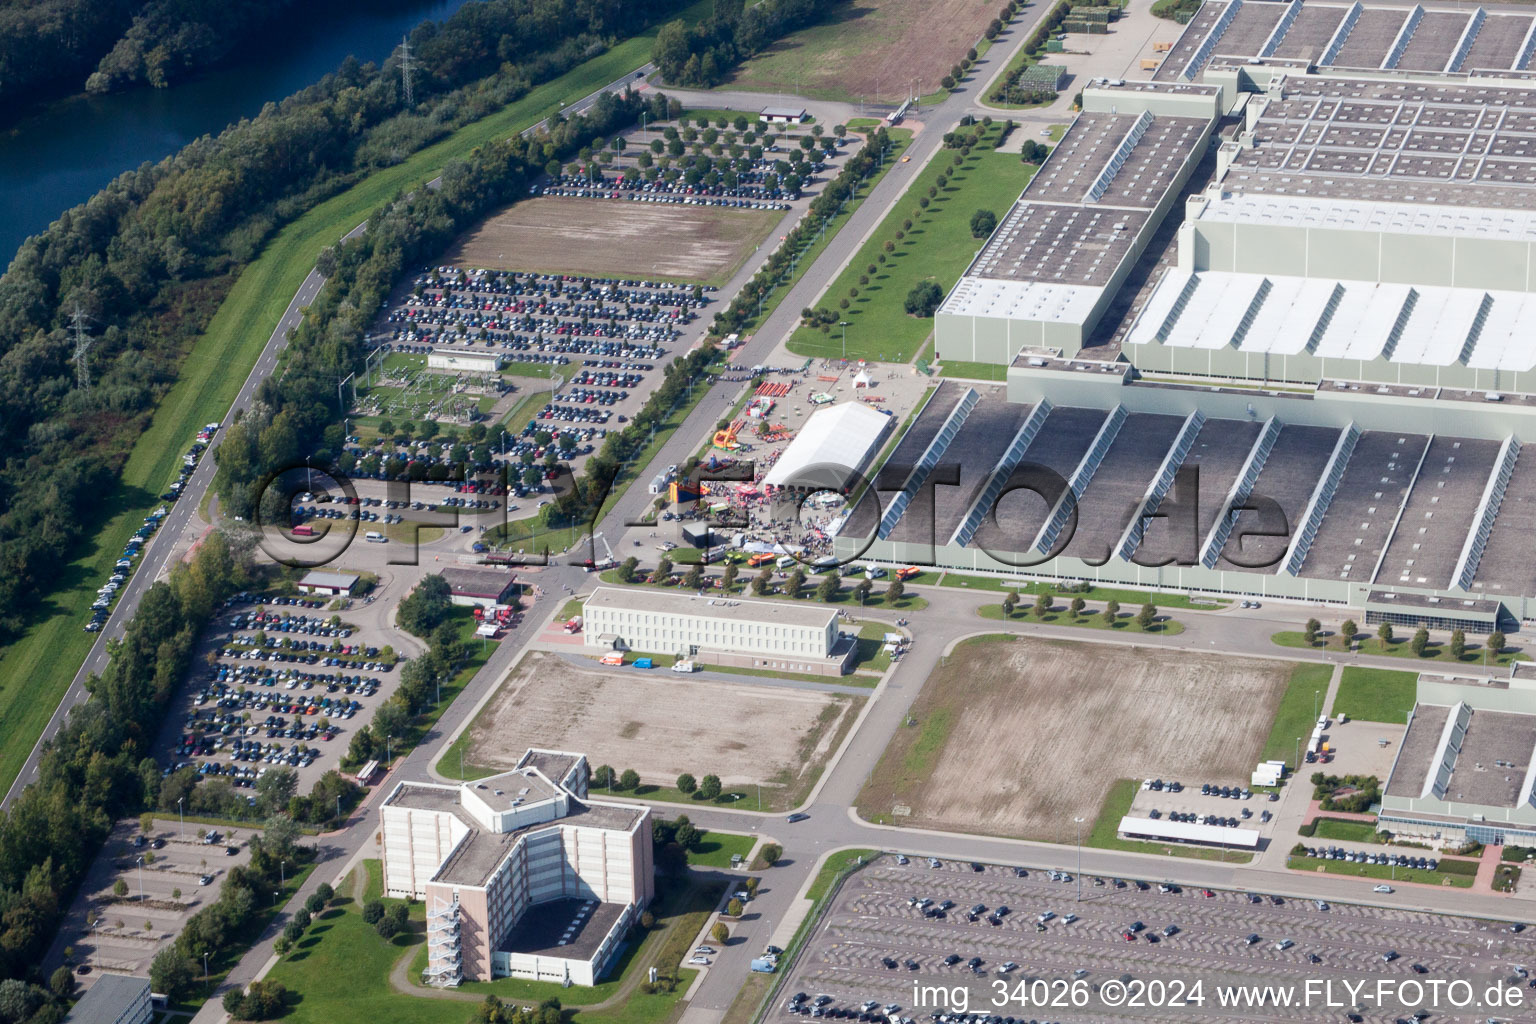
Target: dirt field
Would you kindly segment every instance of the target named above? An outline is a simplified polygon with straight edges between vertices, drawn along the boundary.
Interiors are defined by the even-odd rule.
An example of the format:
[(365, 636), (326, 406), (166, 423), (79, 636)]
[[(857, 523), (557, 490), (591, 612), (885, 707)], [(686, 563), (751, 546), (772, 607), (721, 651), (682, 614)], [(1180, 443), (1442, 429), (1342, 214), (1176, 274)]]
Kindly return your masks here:
[(783, 212), (588, 199), (543, 197), (515, 204), (471, 229), (449, 250), (446, 262), (471, 267), (676, 280), (721, 284), (770, 233)]
[(530, 745), (585, 753), (593, 765), (610, 764), (617, 770), (634, 768), (643, 783), (671, 787), (682, 772), (719, 775), (725, 788), (755, 784), (798, 789), (801, 781), (814, 779), (862, 702), (803, 690), (684, 678), (668, 672), (597, 672), (575, 667), (558, 655), (536, 652), (529, 654), (472, 724), (466, 760), (485, 768), (509, 769)]
[[(1002, 5), (988, 0), (853, 0), (835, 7), (824, 22), (789, 35), (740, 67), (729, 87), (768, 92), (780, 89), (815, 98), (851, 101), (898, 101), (920, 86), (925, 95), (939, 90), (941, 79), (979, 38)], [(978, 66), (978, 74), (989, 70), (985, 63)]]
[(1123, 778), (1163, 777), (1190, 782), (1246, 780), (1257, 760), (1290, 672), (1288, 664), (1096, 645), (1013, 639), (996, 641), (982, 639), (963, 643), (927, 681), (912, 710), (917, 724), (901, 731), (891, 742), (858, 803), (863, 814), (903, 824), (1069, 842), (1075, 816), (1094, 821), (1110, 783)]

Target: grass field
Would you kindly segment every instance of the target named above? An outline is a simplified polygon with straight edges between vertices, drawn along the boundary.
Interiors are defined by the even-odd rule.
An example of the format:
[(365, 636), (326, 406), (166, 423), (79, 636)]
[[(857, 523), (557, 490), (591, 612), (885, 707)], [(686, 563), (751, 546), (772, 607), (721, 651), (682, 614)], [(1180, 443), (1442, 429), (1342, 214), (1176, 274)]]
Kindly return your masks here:
[(1435, 872), (1408, 868), (1395, 868), (1389, 865), (1362, 864), (1343, 861), (1325, 860), (1293, 855), (1287, 857), (1286, 867), (1301, 871), (1321, 871), (1332, 874), (1354, 876), (1377, 881), (1431, 884), (1470, 889), (1474, 881), (1474, 874), (1465, 873), (1461, 865), (1470, 864), (1475, 872), (1476, 862), (1440, 859), (1441, 870)]
[(1354, 666), (1348, 666), (1343, 669), (1339, 688), (1332, 708), (1334, 715), (1347, 714), (1351, 719), (1404, 725), (1415, 703), (1417, 677), (1416, 673)]
[[(1001, 219), (1031, 178), (1033, 168), (1020, 162), (1017, 156), (992, 151), (989, 147), (1001, 130), (1000, 124), (989, 129), (982, 142), (956, 167), (959, 151), (940, 150), (914, 180), (910, 188), (814, 305), (832, 308), (848, 321), (846, 350), (851, 358), (904, 362), (912, 360), (932, 330), (932, 319), (907, 316), (902, 305), (909, 291), (922, 281), (935, 280), (947, 294), (984, 242), (971, 236), (970, 218), (977, 209), (990, 209)], [(793, 353), (815, 357), (840, 357), (844, 349), (841, 331), (835, 326), (825, 335), (818, 329), (802, 327), (792, 333), (788, 347)], [(845, 311), (839, 305), (855, 287), (860, 292)], [(936, 192), (926, 209), (919, 207), (931, 188)], [(949, 178), (941, 190), (935, 183), (942, 174)], [(866, 273), (869, 265), (878, 266), (873, 276)], [(888, 241), (894, 246), (888, 255), (883, 248)], [(913, 221), (910, 230), (902, 230), (907, 219)], [(859, 285), (860, 276), (870, 278), (867, 284)], [(883, 254), (888, 262), (877, 264)]]
[(767, 92), (784, 91), (813, 98), (853, 101), (898, 101), (916, 90), (933, 90), (970, 46), (976, 45), (999, 5), (978, 0), (855, 0), (833, 6), (822, 20), (775, 43), (740, 67), (725, 88)]
[(1366, 822), (1329, 818), (1321, 818), (1314, 821), (1315, 827), (1312, 835), (1320, 839), (1368, 843), (1377, 841), (1378, 834), (1373, 824)]
[(1126, 606), (1138, 606), (1150, 602), (1160, 609), (1169, 608), (1200, 610), (1217, 610), (1230, 604), (1230, 600), (1221, 598), (1193, 598), (1183, 594), (1143, 591), (1091, 585), (1081, 590), (1063, 591), (1050, 582), (1027, 582), (992, 576), (973, 576), (947, 572), (936, 582), (939, 586), (956, 588), (995, 591), (1000, 594), (1011, 591), (1030, 596), (1048, 592), (1064, 603), (1070, 601), (1073, 596), (1080, 596), (1089, 601), (1106, 601), (1113, 599)]
[(1332, 672), (1332, 665), (1297, 665), (1292, 668), (1289, 680), (1277, 709), (1259, 760), (1285, 760), (1289, 763), (1295, 760), (1296, 738), (1309, 736), (1316, 719), (1316, 702), (1326, 696)]
[[(238, 277), (206, 332), (180, 368), (178, 381), (159, 405), (150, 426), (135, 446), (116, 488), (101, 497), (105, 522), (95, 533), (96, 541), (59, 569), (63, 586), (45, 600), (38, 622), (0, 656), (0, 679), (27, 683), (0, 688), (0, 788), (10, 787), (96, 637), (80, 630), (94, 596), (87, 582), (105, 579), (123, 546), (180, 468), (180, 456), (201, 424), (223, 419), (254, 362), (320, 252), (366, 219), (370, 212), (398, 193), (422, 185), (450, 161), (468, 156), (476, 147), (527, 128), (571, 100), (582, 97), (646, 63), (658, 28), (619, 44), (503, 108), (323, 202), (281, 230)], [(692, 23), (710, 10), (707, 0), (701, 0), (680, 15)]]
[(917, 828), (951, 829), (1069, 843), (1072, 818), (1094, 814), (1117, 779), (1153, 777), (1245, 778), (1251, 772), (1264, 726), (1270, 721), (1291, 669), (1283, 663), (1120, 646), (992, 635), (962, 640), (929, 676), (911, 707), (907, 724), (894, 735), (857, 800), (865, 819)]
[(730, 868), (733, 854), (745, 861), (757, 841), (755, 836), (718, 832), (704, 831), (688, 854), (689, 865), (716, 868)]
[(988, 363), (945, 360), (940, 367), (940, 377), (955, 378), (969, 380), (1005, 381), (1007, 368), (1005, 365)]
[(663, 204), (641, 204), (621, 200), (545, 197), (526, 200), (497, 212), (466, 232), (448, 251), (445, 261), (460, 266), (599, 276), (633, 277), (723, 286), (772, 231), (784, 214), (780, 211)]

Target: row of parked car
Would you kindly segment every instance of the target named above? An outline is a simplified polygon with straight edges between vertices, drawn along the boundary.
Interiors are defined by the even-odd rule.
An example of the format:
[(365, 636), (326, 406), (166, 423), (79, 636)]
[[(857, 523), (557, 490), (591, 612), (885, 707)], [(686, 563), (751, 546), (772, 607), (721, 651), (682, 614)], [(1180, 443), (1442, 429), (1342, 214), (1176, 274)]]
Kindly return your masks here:
[[(569, 383), (574, 386), (588, 388), (625, 389), (636, 388), (645, 380), (641, 373), (598, 369), (584, 369), (573, 375)], [(648, 365), (643, 368), (648, 371), (652, 368)]]
[(546, 403), (536, 417), (541, 420), (577, 423), (606, 424), (614, 414), (602, 406), (592, 407), (577, 405)]
[(1432, 871), (1438, 870), (1438, 858), (1386, 853), (1353, 851), (1338, 847), (1306, 847), (1306, 856), (1318, 859), (1336, 860), (1354, 863), (1389, 866)]
[(675, 283), (601, 276), (540, 273), (482, 268), (467, 269), (445, 265), (435, 268), (437, 281), (432, 279), (434, 268), (425, 267), (414, 285), (424, 291), (458, 289), (472, 293), (537, 297), (543, 296), (556, 297), (567, 295), (594, 296), (605, 301), (635, 305), (665, 305), (701, 308), (707, 300), (704, 296), (719, 289), (706, 285), (697, 286), (701, 298), (694, 298), (694, 286)]
[(867, 1000), (857, 1007), (836, 1006), (833, 997), (823, 994), (813, 998), (804, 992), (797, 992), (787, 999), (784, 1008), (787, 1013), (819, 1019), (843, 1020), (900, 1024), (911, 1024), (911, 1018), (900, 1017), (900, 1004), (890, 1003), (883, 1005), (877, 1000)]

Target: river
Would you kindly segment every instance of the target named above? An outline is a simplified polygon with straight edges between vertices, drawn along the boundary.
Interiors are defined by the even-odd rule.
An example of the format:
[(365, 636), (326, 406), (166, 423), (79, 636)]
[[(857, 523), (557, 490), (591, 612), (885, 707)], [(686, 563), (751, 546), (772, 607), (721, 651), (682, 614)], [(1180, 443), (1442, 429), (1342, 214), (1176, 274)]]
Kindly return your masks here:
[(141, 88), (103, 97), (78, 96), (54, 103), (0, 133), (0, 266), (8, 265), (22, 240), (44, 229), (65, 210), (84, 201), (125, 170), (166, 157), (201, 135), (215, 134), (235, 120), (257, 114), (266, 102), (282, 99), (336, 69), (347, 55), (378, 62), (388, 57), (405, 33), (424, 19), (442, 20), (467, 0), (404, 0), (381, 12), (360, 11), (347, 2), (308, 16), (297, 10), (289, 16), (306, 18), (302, 27), (253, 41), (246, 51), (203, 76), (168, 89)]

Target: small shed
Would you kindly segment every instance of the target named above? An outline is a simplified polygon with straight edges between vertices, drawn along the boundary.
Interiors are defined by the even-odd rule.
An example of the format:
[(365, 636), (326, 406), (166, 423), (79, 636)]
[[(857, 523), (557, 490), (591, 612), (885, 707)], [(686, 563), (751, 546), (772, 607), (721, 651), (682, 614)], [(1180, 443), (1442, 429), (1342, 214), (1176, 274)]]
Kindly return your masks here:
[(509, 572), (483, 567), (465, 568), (451, 567), (442, 569), (441, 574), (449, 587), (451, 604), (458, 606), (490, 608), (504, 604), (510, 604), (517, 588), (516, 576)]
[(802, 107), (786, 107), (768, 106), (761, 109), (760, 115), (763, 120), (772, 123), (792, 123), (797, 124), (803, 122), (807, 116), (807, 110)]
[(311, 571), (300, 580), (296, 587), (303, 593), (333, 596), (351, 596), (360, 578), (355, 574), (319, 571)]

